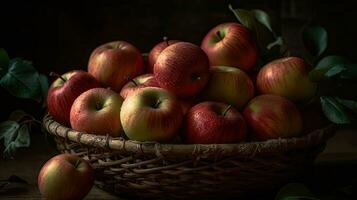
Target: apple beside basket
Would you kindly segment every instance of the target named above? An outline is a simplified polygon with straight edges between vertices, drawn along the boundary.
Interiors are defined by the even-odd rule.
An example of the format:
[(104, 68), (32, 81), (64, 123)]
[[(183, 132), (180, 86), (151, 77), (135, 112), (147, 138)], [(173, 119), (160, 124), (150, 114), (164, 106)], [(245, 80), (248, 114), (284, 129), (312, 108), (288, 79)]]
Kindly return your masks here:
[[(242, 197), (250, 193), (258, 193), (278, 188), (289, 181), (308, 174), (316, 157), (324, 148), (326, 141), (335, 133), (336, 125), (329, 125), (299, 137), (272, 139), (264, 141), (253, 141), (241, 143), (223, 144), (173, 144), (153, 142), (143, 142), (117, 137), (91, 134), (70, 129), (68, 120), (64, 120), (60, 123), (54, 120), (52, 116), (46, 115), (43, 120), (43, 124), (46, 130), (54, 136), (58, 149), (63, 153), (75, 154), (88, 161), (96, 171), (96, 179), (95, 183), (98, 187), (122, 197), (165, 199), (193, 198), (210, 199), (233, 197)], [(230, 37), (226, 31), (220, 33), (219, 25), (208, 34), (215, 35), (217, 42), (225, 37)], [(178, 95), (192, 95), (198, 88), (187, 88), (179, 91)], [(236, 64), (246, 68), (251, 66), (252, 60)], [(114, 82), (112, 89), (116, 90), (122, 86), (123, 82)], [(235, 55), (227, 55), (227, 62), (235, 61)], [(91, 71), (99, 76), (108, 72)], [(249, 58), (256, 59), (256, 55), (251, 54)], [(288, 91), (287, 96), (296, 97)], [(217, 60), (210, 60), (211, 63), (220, 62)], [(261, 87), (261, 91), (271, 89)], [(255, 50), (249, 49), (248, 54)], [(223, 24), (223, 26), (230, 26), (230, 24)], [(207, 50), (207, 54), (214, 53)], [(176, 85), (167, 85), (168, 88)], [(206, 94), (210, 96), (217, 94)]]

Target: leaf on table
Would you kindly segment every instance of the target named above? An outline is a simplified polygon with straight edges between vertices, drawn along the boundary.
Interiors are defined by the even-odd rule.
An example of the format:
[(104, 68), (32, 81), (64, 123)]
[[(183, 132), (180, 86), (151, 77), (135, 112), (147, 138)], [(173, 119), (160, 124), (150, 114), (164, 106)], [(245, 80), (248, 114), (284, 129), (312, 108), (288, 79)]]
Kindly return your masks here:
[[(10, 136), (8, 135), (13, 135), (17, 130), (19, 128), (19, 124), (15, 121), (11, 121), (10, 120), (6, 121), (0, 122), (0, 141), (3, 138), (7, 138)], [(6, 143), (7, 143), (7, 141), (3, 142)]]
[(323, 27), (319, 26), (312, 26), (305, 28), (303, 31), (302, 37), (303, 43), (306, 49), (314, 56), (319, 56), (326, 50), (328, 42), (328, 36), (327, 32)]
[(4, 88), (11, 94), (17, 97), (22, 98), (27, 98), (35, 100), (40, 103), (41, 99), (41, 87), (39, 79), (39, 74), (30, 62), (17, 58), (10, 61), (8, 70), (4, 76), (0, 80), (0, 85)]
[(345, 65), (346, 70), (343, 71), (340, 75), (341, 78), (346, 79), (357, 80), (357, 64), (352, 63)]
[(0, 79), (6, 72), (9, 64), (9, 60), (10, 60), (8, 55), (6, 51), (2, 48), (0, 48)]
[(29, 147), (30, 143), (30, 130), (27, 124), (22, 124), (16, 131), (12, 132), (12, 134), (5, 135), (5, 140), (4, 145), (5, 143), (5, 149), (3, 153), (5, 158), (12, 158), (15, 154), (18, 149), (22, 147)]
[(320, 200), (314, 196), (311, 192), (304, 184), (298, 183), (289, 183), (280, 189), (276, 197), (275, 196), (275, 200)]
[(338, 124), (347, 124), (351, 122), (351, 120), (347, 111), (344, 106), (339, 103), (334, 97), (328, 96), (324, 96), (320, 97), (320, 100), (322, 107), (323, 112), (326, 117), (332, 122)]
[(25, 184), (29, 184), (28, 181), (27, 181), (16, 175), (11, 175), (10, 177), (6, 179), (0, 180), (0, 190), (4, 188), (12, 183)]

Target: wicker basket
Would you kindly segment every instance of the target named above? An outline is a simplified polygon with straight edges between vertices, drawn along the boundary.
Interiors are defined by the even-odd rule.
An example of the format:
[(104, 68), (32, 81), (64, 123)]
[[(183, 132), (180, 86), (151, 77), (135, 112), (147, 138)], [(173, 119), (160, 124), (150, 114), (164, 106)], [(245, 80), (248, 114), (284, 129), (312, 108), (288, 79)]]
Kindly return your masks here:
[(101, 136), (79, 132), (61, 125), (47, 115), (43, 119), (45, 129), (55, 137), (58, 149), (62, 152), (76, 154), (89, 161), (96, 170), (96, 185), (103, 189), (124, 197), (162, 198), (169, 199), (191, 198), (196, 197), (202, 199), (213, 199), (225, 197), (240, 197), (252, 191), (257, 192), (275, 189), (290, 180), (295, 178), (310, 169), (317, 154), (323, 150), (326, 140), (334, 134), (336, 127), (331, 125), (299, 138), (281, 139), (276, 139), (263, 142), (253, 142), (234, 144), (189, 145), (183, 144), (161, 144), (153, 142), (140, 142), (105, 136)]

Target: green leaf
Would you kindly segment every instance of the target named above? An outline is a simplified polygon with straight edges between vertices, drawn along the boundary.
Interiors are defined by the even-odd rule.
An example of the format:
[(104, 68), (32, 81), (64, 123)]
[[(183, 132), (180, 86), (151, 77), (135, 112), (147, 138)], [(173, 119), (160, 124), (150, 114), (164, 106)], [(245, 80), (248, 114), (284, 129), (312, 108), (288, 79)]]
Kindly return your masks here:
[(269, 16), (265, 11), (259, 9), (256, 9), (252, 10), (252, 11), (256, 20), (262, 24), (266, 27), (272, 32), (274, 32), (272, 28), (272, 25), (271, 20)]
[(230, 5), (229, 4), (229, 9), (233, 12), (237, 19), (241, 24), (249, 29), (254, 32), (256, 32), (256, 26), (257, 22), (255, 18), (254, 13), (248, 10), (242, 9), (235, 9)]
[[(344, 66), (350, 65), (350, 61), (349, 61), (343, 57), (334, 55), (330, 55), (323, 58), (319, 61), (315, 68), (311, 71), (310, 70), (309, 76), (310, 80), (315, 81), (319, 81), (333, 76), (330, 75), (334, 75), (338, 73), (342, 73), (343, 72), (342, 68), (346, 69), (346, 67)], [(327, 71), (328, 72), (330, 73), (326, 75)], [(331, 69), (335, 67), (337, 67), (335, 69)]]
[(275, 41), (267, 45), (267, 49), (269, 49), (269, 50), (276, 46), (282, 46), (283, 44), (283, 38), (280, 36), (278, 36)]
[(335, 98), (339, 103), (352, 110), (353, 112), (357, 113), (357, 101), (350, 100), (339, 98)]
[(326, 78), (330, 78), (337, 75), (338, 74), (344, 71), (345, 70), (347, 69), (342, 65), (336, 65), (334, 66), (327, 71), (324, 75)]
[(327, 32), (323, 27), (317, 26), (314, 26), (306, 28), (303, 30), (303, 34), (302, 36), (303, 42), (308, 51), (314, 56), (318, 56), (320, 55), (326, 50), (328, 41), (328, 37)]
[(29, 147), (30, 143), (30, 132), (29, 128), (26, 124), (22, 124), (24, 125), (21, 125), (15, 133), (15, 134), (11, 136), (11, 139), (5, 147), (6, 147), (3, 153), (6, 158), (12, 158), (15, 154), (18, 149), (22, 147)]
[(39, 80), (38, 78), (41, 88), (41, 92), (43, 101), (45, 101), (47, 97), (47, 95), (49, 84), (47, 76), (43, 74), (39, 74)]
[(30, 62), (18, 58), (10, 61), (9, 68), (7, 72), (0, 80), (0, 85), (4, 88), (11, 94), (17, 97), (22, 98), (27, 98), (35, 100), (40, 103), (41, 99), (41, 86), (39, 80), (39, 74)]
[(316, 198), (306, 186), (300, 183), (290, 183), (281, 188), (275, 198), (275, 200), (318, 200), (320, 199)]
[(344, 67), (347, 69), (343, 71), (340, 76), (341, 78), (346, 79), (357, 80), (357, 64), (354, 64), (350, 63), (352, 64), (348, 64)]
[(331, 122), (338, 124), (347, 124), (351, 122), (350, 118), (346, 110), (334, 97), (328, 96), (324, 96), (320, 97), (320, 100), (324, 114)]
[(261, 56), (264, 56), (270, 53), (267, 48), (268, 45), (276, 40), (274, 33), (269, 30), (263, 23), (261, 23), (257, 20), (253, 11), (251, 11), (243, 9), (235, 9), (230, 5), (229, 4), (229, 9), (233, 12), (239, 22), (254, 33), (256, 37), (257, 43), (258, 44)]
[(0, 78), (5, 74), (8, 68), (9, 63), (9, 59), (10, 60), (8, 55), (6, 51), (4, 49), (0, 48)]
[(11, 136), (16, 132), (19, 127), (19, 125), (16, 121), (12, 121), (8, 120), (10, 121), (4, 121), (0, 123), (0, 141), (3, 138), (5, 138), (5, 143), (4, 141), (5, 145), (11, 137), (8, 136)]

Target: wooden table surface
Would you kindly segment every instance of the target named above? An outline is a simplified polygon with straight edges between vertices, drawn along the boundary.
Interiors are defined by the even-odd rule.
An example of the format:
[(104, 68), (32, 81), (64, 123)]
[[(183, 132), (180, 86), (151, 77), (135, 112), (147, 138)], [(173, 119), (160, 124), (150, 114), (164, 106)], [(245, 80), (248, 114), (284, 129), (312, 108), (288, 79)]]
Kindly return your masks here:
[[(316, 161), (315, 168), (317, 173), (311, 179), (314, 185), (319, 185), (317, 192), (329, 200), (338, 199), (354, 199), (349, 197), (334, 190), (339, 187), (343, 188), (345, 184), (357, 180), (357, 133), (352, 130), (341, 130), (333, 138), (329, 140), (328, 144), (324, 152), (320, 155)], [(42, 165), (49, 159), (58, 153), (52, 144), (45, 139), (43, 133), (37, 132), (31, 135), (32, 142), (31, 147), (18, 151), (13, 160), (5, 160), (0, 157), (0, 180), (7, 179), (10, 175), (15, 175), (27, 181), (29, 184), (11, 184), (0, 190), (0, 199), (41, 199), (41, 195), (38, 190), (37, 185), (37, 175)], [(93, 187), (89, 194), (85, 198), (85, 200), (101, 200), (124, 199), (112, 195), (97, 188)], [(270, 198), (264, 198), (268, 200)]]

